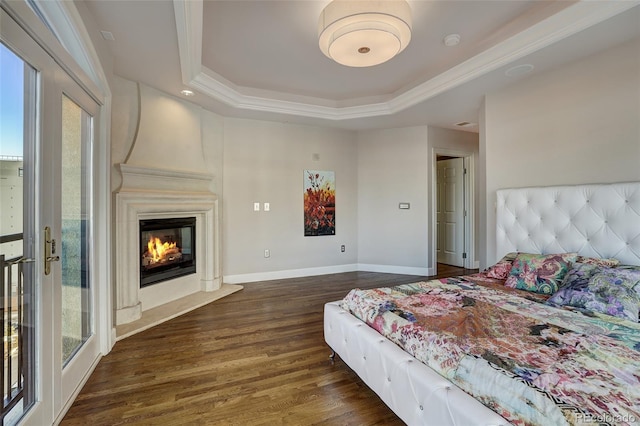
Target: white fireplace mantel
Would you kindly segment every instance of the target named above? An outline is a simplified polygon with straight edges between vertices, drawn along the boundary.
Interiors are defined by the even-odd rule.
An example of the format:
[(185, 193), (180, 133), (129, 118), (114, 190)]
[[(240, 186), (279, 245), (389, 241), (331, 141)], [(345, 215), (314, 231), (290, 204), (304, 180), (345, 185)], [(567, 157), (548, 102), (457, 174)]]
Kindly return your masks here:
[[(122, 186), (115, 194), (116, 218), (115, 252), (114, 256), (116, 263), (116, 325), (126, 324), (140, 319), (143, 311), (199, 291), (210, 292), (220, 289), (222, 278), (220, 267), (220, 233), (218, 199), (209, 189), (213, 176), (204, 174), (162, 170), (129, 166), (121, 163), (120, 168), (123, 177)], [(171, 286), (161, 283), (140, 289), (140, 260), (139, 221), (146, 219), (157, 219), (171, 217), (196, 217), (196, 273), (176, 280), (180, 280), (179, 285)]]

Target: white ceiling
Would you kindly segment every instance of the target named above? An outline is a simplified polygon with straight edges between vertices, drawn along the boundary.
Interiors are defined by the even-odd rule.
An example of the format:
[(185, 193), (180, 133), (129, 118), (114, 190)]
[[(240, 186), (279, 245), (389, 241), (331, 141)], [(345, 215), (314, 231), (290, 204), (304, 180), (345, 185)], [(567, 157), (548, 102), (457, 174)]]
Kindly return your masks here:
[[(485, 94), (528, 77), (640, 36), (640, 8), (638, 1), (495, 1), (419, 0), (409, 1), (413, 12), (413, 31), (411, 43), (401, 54), (384, 64), (366, 68), (349, 68), (333, 62), (321, 53), (317, 40), (318, 16), (329, 1), (301, 0), (214, 0), (129, 0), (84, 0), (97, 26), (88, 31), (110, 31), (116, 39), (106, 42), (114, 58), (114, 73), (128, 79), (141, 82), (177, 96), (183, 88), (193, 88), (197, 95), (188, 99), (222, 115), (324, 125), (352, 129), (428, 125), (457, 129), (455, 122), (478, 122), (478, 109)], [(534, 65), (534, 71), (524, 76), (507, 77), (505, 70), (524, 63)], [(446, 48), (442, 38), (451, 33), (460, 34), (461, 44)], [(477, 125), (461, 129), (477, 132)]]

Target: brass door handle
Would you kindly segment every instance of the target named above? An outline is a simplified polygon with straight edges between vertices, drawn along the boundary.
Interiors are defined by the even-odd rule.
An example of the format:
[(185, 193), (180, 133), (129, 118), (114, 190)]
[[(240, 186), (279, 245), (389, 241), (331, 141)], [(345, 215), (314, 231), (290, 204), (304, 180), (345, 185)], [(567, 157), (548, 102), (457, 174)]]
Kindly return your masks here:
[(46, 226), (44, 230), (45, 235), (44, 242), (44, 271), (45, 275), (49, 275), (51, 272), (51, 262), (60, 261), (60, 256), (53, 256), (56, 250), (56, 240), (51, 238), (51, 230), (49, 226)]

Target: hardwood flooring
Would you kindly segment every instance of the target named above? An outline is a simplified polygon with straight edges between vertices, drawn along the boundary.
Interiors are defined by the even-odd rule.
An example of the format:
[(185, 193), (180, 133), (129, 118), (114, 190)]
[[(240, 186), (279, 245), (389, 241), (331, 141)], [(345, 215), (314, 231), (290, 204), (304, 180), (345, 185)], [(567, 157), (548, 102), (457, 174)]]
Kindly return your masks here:
[[(244, 284), (243, 290), (116, 343), (112, 351), (102, 359), (62, 421), (62, 425), (109, 425), (132, 424), (159, 425), (314, 425), (400, 425), (404, 423), (337, 357), (334, 364), (328, 358), (330, 351), (323, 339), (323, 307), (326, 302), (342, 299), (352, 287), (369, 288), (421, 281), (427, 277), (361, 272), (339, 274)], [(471, 271), (439, 264), (439, 277), (465, 274)]]

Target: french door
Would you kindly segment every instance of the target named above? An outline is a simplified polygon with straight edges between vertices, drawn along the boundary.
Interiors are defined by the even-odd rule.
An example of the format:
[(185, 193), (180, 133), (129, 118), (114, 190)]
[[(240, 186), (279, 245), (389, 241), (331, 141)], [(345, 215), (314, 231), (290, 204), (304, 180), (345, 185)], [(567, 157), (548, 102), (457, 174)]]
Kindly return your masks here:
[[(5, 350), (3, 424), (51, 424), (58, 419), (99, 356), (99, 342), (95, 330), (97, 303), (94, 286), (93, 223), (93, 150), (100, 105), (4, 10), (0, 8), (1, 74), (3, 103), (11, 96), (16, 114), (2, 114), (0, 156), (5, 170), (10, 159), (20, 163), (20, 176), (12, 180), (11, 194), (21, 194), (10, 199), (6, 187), (2, 187), (0, 210), (3, 218), (14, 212), (11, 231), (0, 228), (3, 234), (0, 246), (5, 302), (10, 290), (10, 307), (6, 302), (2, 308), (6, 341), (16, 335), (15, 344), (9, 343), (10, 353)], [(22, 72), (5, 73), (5, 67), (14, 67)], [(7, 130), (15, 127), (22, 130), (14, 135)], [(12, 155), (2, 153), (11, 149), (16, 152)]]

